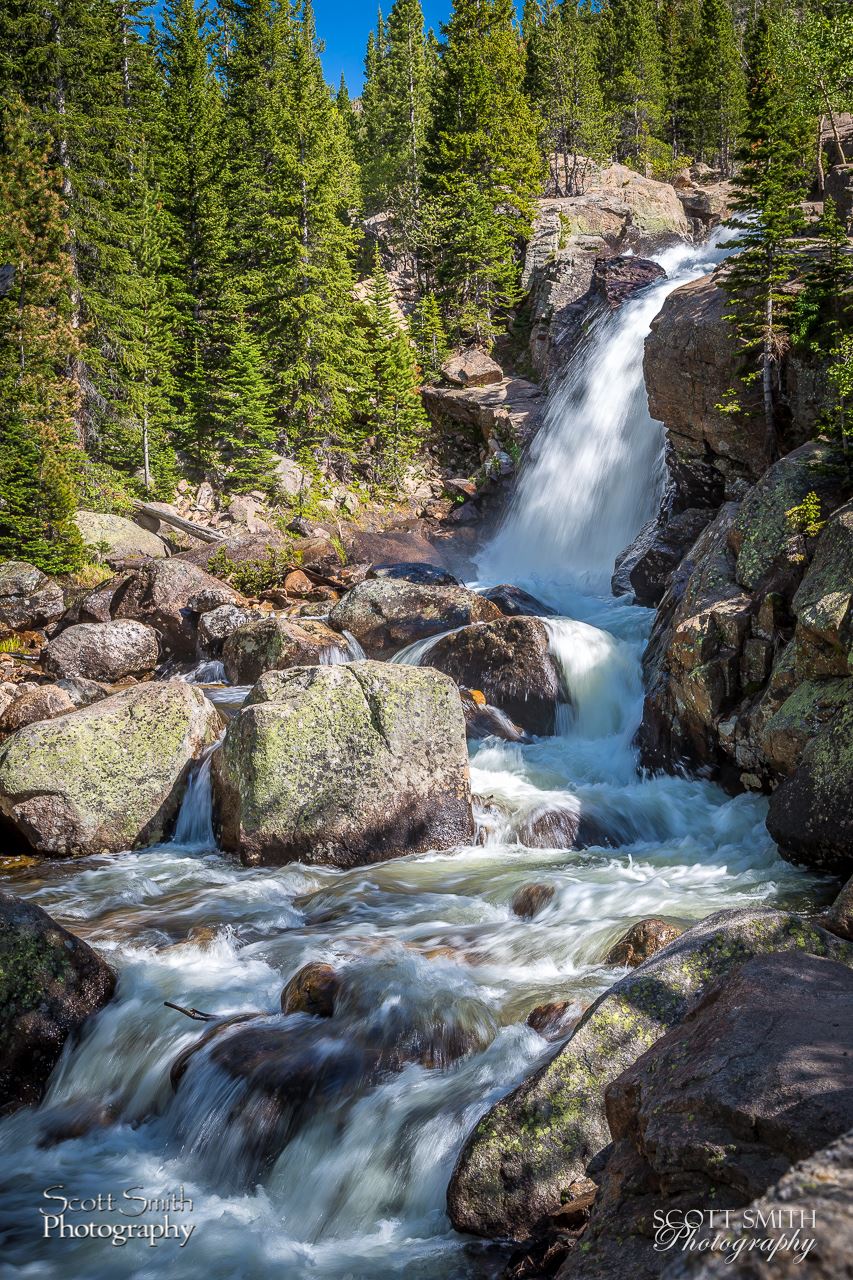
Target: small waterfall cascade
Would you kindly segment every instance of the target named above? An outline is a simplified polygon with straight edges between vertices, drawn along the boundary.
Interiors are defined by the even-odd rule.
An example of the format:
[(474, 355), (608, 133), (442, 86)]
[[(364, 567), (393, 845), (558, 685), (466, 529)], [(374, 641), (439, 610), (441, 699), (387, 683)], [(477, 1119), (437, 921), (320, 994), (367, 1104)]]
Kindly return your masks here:
[(720, 231), (706, 245), (672, 247), (656, 257), (668, 277), (644, 289), (613, 314), (601, 314), (550, 397), (543, 424), (534, 441), (510, 509), (498, 533), (477, 564), (481, 579), (493, 582), (548, 584), (571, 583), (606, 592), (616, 557), (657, 509), (663, 478), (663, 431), (649, 416), (643, 377), (643, 351), (650, 324), (670, 292), (685, 282), (705, 274), (729, 252), (726, 232)]
[(175, 845), (191, 848), (216, 849), (216, 841), (213, 826), (211, 766), (214, 753), (220, 748), (222, 738), (208, 748), (190, 775), (178, 815), (172, 840)]

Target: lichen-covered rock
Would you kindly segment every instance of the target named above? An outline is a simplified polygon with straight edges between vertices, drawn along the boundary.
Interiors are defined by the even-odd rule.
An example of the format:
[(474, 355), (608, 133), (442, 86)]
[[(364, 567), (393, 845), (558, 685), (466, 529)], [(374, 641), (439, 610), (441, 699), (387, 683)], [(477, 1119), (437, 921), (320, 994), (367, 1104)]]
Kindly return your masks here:
[(157, 635), (153, 628), (141, 622), (130, 620), (118, 620), (102, 623), (83, 623), (65, 629), (48, 644), (42, 659), (45, 670), (59, 678), (80, 677), (91, 680), (111, 683), (130, 677), (148, 676), (156, 666), (159, 654)]
[(59, 584), (49, 579), (41, 570), (26, 562), (10, 560), (0, 563), (0, 637), (11, 631), (38, 629), (54, 621), (61, 616), (65, 608), (64, 594)]
[(153, 532), (122, 516), (98, 512), (78, 510), (75, 515), (75, 522), (84, 542), (98, 551), (106, 561), (140, 559), (165, 557), (168, 553), (165, 542)]
[(848, 676), (852, 673), (851, 652), (853, 645), (853, 503), (849, 503), (832, 515), (819, 537), (814, 557), (793, 599), (793, 607), (797, 620), (795, 635), (795, 662), (799, 678)]
[[(839, 1137), (853, 1125), (853, 1082), (849, 1065), (853, 1050), (853, 972), (833, 959), (791, 954), (756, 956), (714, 986), (695, 1010), (607, 1087), (605, 1107), (613, 1144), (603, 1168), (599, 1191), (581, 1251), (573, 1251), (560, 1273), (562, 1280), (614, 1280), (627, 1274), (649, 1280), (660, 1273), (661, 1255), (653, 1250), (655, 1224), (669, 1211), (675, 1220), (686, 1211), (741, 1208), (780, 1178), (792, 1164)], [(715, 1237), (706, 1219), (701, 1224), (698, 1237)], [(821, 1235), (826, 1224), (816, 1224), (800, 1237)]]
[(223, 645), (230, 635), (257, 616), (252, 610), (232, 604), (223, 604), (201, 615), (198, 622), (197, 643), (197, 656), (202, 660), (217, 658), (221, 656)]
[(794, 773), (782, 781), (771, 797), (766, 826), (785, 857), (813, 868), (846, 875), (853, 873), (853, 703), (848, 702), (808, 744)]
[(192, 658), (196, 650), (198, 617), (222, 604), (241, 604), (243, 599), (233, 589), (187, 561), (175, 557), (168, 560), (150, 562), (129, 574), (110, 601), (110, 613), (113, 618), (127, 618), (145, 622), (159, 633), (163, 649), (171, 657)]
[(481, 690), (489, 704), (497, 707), (528, 732), (539, 734), (554, 733), (558, 706), (569, 701), (571, 691), (566, 691), (556, 662), (551, 653), (547, 628), (540, 619), (528, 615), (498, 619), (479, 626), (467, 626), (444, 637), (431, 647), (425, 658), (426, 662), (451, 676), (460, 686)]
[(609, 965), (623, 965), (631, 968), (635, 968), (668, 945), (682, 934), (683, 929), (660, 918), (651, 917), (637, 922), (610, 949), (604, 961)]
[(60, 926), (40, 908), (0, 890), (0, 1094), (0, 1113), (22, 1105), (35, 1105), (41, 1100), (51, 1072), (59, 1060), (66, 1039), (78, 1033), (87, 1018), (108, 1003), (115, 989), (115, 975), (90, 947)]
[(0, 746), (0, 811), (35, 853), (60, 856), (121, 851), (156, 842), (165, 835), (177, 811), (186, 779), (194, 760), (216, 740), (220, 726), (219, 714), (198, 688), (177, 680), (161, 684), (145, 683), (53, 720), (39, 722), (21, 729)]
[(222, 750), (214, 756), (214, 782), (224, 848), (239, 851), (246, 864), (277, 865), (296, 860), (347, 867), (434, 848), (445, 848), (471, 840), (473, 829), (464, 719), (454, 683), (435, 670), (364, 661), (347, 665), (294, 668), (262, 675), (244, 707), (229, 724)]
[(477, 622), (487, 622), (502, 617), (496, 605), (464, 587), (413, 583), (403, 580), (386, 578), (365, 581), (355, 586), (332, 610), (329, 620), (331, 626), (339, 631), (350, 631), (371, 658), (388, 657), (408, 645), (438, 633)]
[(0, 716), (0, 734), (11, 734), (27, 725), (43, 720), (49, 720), (76, 710), (75, 704), (66, 691), (54, 685), (44, 685), (23, 693), (9, 703)]
[(313, 665), (347, 657), (346, 643), (340, 634), (319, 621), (307, 619), (295, 622), (285, 618), (273, 616), (250, 621), (233, 631), (224, 642), (222, 649), (223, 663), (227, 679), (233, 684), (254, 684), (264, 672), (284, 669), (288, 667)]
[(568, 1042), (545, 1064), (487, 1113), (466, 1141), (448, 1188), (448, 1211), (456, 1228), (484, 1236), (524, 1238), (540, 1217), (556, 1210), (568, 1195), (570, 1184), (583, 1177), (588, 1163), (610, 1140), (603, 1104), (604, 1089), (697, 1005), (714, 982), (754, 955), (794, 951), (838, 960), (853, 967), (853, 946), (791, 913), (749, 909), (718, 913), (699, 923), (608, 990), (586, 1012)]
[[(853, 1129), (812, 1156), (798, 1162), (772, 1187), (744, 1211), (731, 1211), (726, 1220), (726, 1236), (734, 1242), (729, 1249), (680, 1252), (677, 1245), (666, 1253), (662, 1280), (770, 1280), (793, 1280), (803, 1276), (805, 1266), (810, 1280), (847, 1280), (853, 1251)], [(799, 1247), (791, 1248), (792, 1237), (800, 1223)]]

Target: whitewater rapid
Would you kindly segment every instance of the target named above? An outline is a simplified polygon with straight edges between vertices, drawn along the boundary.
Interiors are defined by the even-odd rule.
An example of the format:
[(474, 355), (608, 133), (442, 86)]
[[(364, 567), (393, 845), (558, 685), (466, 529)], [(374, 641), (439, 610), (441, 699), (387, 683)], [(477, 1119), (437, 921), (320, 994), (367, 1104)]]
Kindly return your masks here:
[[(642, 390), (642, 340), (668, 289), (701, 272), (724, 250), (715, 244), (660, 255), (669, 277), (596, 325), (582, 357), (551, 398), (547, 418), (503, 528), (480, 560), (479, 586), (507, 581), (529, 588), (560, 613), (547, 619), (549, 643), (574, 699), (555, 736), (524, 745), (488, 740), (470, 746), (480, 843), (468, 847), (343, 871), (319, 867), (245, 868), (217, 852), (210, 823), (209, 757), (189, 785), (173, 842), (145, 852), (33, 866), (6, 877), (6, 886), (30, 898), (100, 950), (119, 973), (118, 997), (90, 1024), (80, 1045), (66, 1050), (41, 1109), (20, 1111), (0, 1124), (0, 1227), (4, 1232), (2, 1275), (19, 1279), (147, 1280), (158, 1273), (174, 1280), (265, 1280), (271, 1273), (293, 1280), (478, 1280), (499, 1273), (504, 1260), (489, 1246), (456, 1236), (444, 1213), (445, 1190), (460, 1147), (480, 1114), (553, 1049), (524, 1020), (537, 1003), (564, 998), (577, 1012), (619, 976), (602, 958), (627, 926), (649, 913), (688, 923), (723, 907), (804, 900), (811, 882), (779, 857), (764, 827), (765, 801), (747, 794), (732, 799), (708, 781), (639, 776), (632, 741), (643, 708), (639, 661), (652, 615), (608, 594), (613, 559), (654, 509), (659, 496), (662, 431), (648, 417)], [(433, 1064), (411, 1060), (361, 1089), (344, 1089), (316, 1109), (268, 1171), (247, 1173), (231, 1117), (236, 1092), (217, 1067), (202, 1056), (173, 1093), (168, 1070), (180, 1052), (198, 1041), (205, 1027), (164, 1006), (165, 1000), (226, 1016), (256, 1010), (278, 1021), (281, 989), (298, 968), (315, 959), (347, 971), (348, 1004), (327, 1023), (292, 1014), (287, 1026), (322, 1058), (357, 1033), (378, 1045), (428, 1042)], [(60, 1182), (78, 1197), (142, 1186), (149, 1197), (181, 1189), (192, 1202), (190, 1242), (116, 1247), (95, 1239), (41, 1240), (42, 1190)], [(523, 834), (543, 812), (589, 813), (615, 843), (577, 851), (524, 847)], [(535, 881), (554, 889), (550, 903), (533, 920), (521, 920), (510, 909), (516, 890)], [(248, 690), (221, 688), (213, 696), (232, 713)], [(421, 642), (397, 659), (428, 663), (430, 642)]]

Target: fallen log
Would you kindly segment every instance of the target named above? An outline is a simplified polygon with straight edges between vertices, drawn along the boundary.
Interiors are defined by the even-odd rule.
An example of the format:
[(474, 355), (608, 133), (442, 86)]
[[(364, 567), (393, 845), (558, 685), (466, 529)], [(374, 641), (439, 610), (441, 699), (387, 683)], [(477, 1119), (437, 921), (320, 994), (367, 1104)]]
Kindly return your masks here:
[(211, 543), (217, 543), (225, 540), (225, 534), (179, 516), (153, 505), (147, 504), (135, 499), (133, 503), (134, 510), (167, 524), (171, 525), (200, 540)]

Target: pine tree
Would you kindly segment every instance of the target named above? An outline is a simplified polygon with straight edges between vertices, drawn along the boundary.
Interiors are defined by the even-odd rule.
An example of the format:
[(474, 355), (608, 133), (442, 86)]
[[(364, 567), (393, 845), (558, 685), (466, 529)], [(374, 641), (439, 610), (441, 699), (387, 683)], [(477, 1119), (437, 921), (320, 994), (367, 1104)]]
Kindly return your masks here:
[(601, 163), (609, 159), (615, 142), (613, 123), (605, 108), (597, 68), (594, 17), (586, 6), (548, 0), (544, 20), (536, 38), (538, 94), (537, 104), (545, 124), (544, 145), (551, 169), (553, 189), (557, 195), (576, 195), (583, 193), (589, 162)]
[(615, 117), (619, 133), (619, 156), (642, 171), (651, 172), (660, 153), (660, 140), (664, 123), (666, 88), (663, 75), (661, 46), (653, 0), (610, 0), (601, 17), (600, 66), (602, 83), (606, 88), (607, 104)]
[(415, 261), (422, 241), (423, 172), (425, 143), (431, 99), (431, 69), (424, 33), (424, 20), (420, 0), (394, 0), (387, 22), (387, 51), (384, 62), (383, 90), (385, 102), (385, 188), (383, 204), (392, 213), (400, 247)]
[(426, 179), (435, 203), (437, 219), (436, 268), (448, 315), (458, 336), (490, 343), (502, 313), (518, 296), (521, 246), (530, 232), (533, 197), (541, 190), (542, 168), (536, 140), (537, 122), (523, 92), (525, 67), (510, 0), (456, 0), (450, 20), (444, 30), (446, 41), (435, 98)]
[(695, 158), (720, 168), (726, 175), (732, 172), (735, 147), (745, 107), (745, 86), (738, 39), (729, 0), (701, 0), (699, 31), (689, 62), (690, 98), (688, 112), (689, 145)]
[(395, 306), (388, 279), (377, 249), (374, 260), (373, 272), (363, 310), (365, 333), (365, 365), (363, 427), (365, 435), (373, 441), (374, 464), (373, 471), (374, 480), (386, 483), (397, 477), (414, 452), (427, 427), (427, 421), (418, 390), (420, 380), (411, 338), (401, 327), (401, 318)]
[(75, 475), (81, 463), (74, 418), (78, 395), (71, 374), (80, 336), (72, 323), (71, 304), (73, 277), (58, 177), (51, 167), (21, 99), (11, 99), (3, 109), (3, 135), (0, 162), (0, 205), (4, 214), (0, 229), (0, 259), (7, 273), (0, 301), (0, 397), (3, 409), (0, 431), (0, 557), (22, 558), (53, 574), (75, 569), (83, 560), (83, 543), (73, 520), (75, 505)]
[(171, 300), (175, 329), (175, 424), (180, 441), (197, 468), (202, 471), (216, 466), (204, 389), (205, 382), (214, 378), (229, 337), (222, 301), (227, 281), (227, 222), (226, 193), (227, 153), (222, 95), (211, 62), (212, 34), (208, 12), (203, 2), (197, 9), (194, 0), (167, 0), (163, 10), (159, 53), (165, 79), (164, 100), (168, 128), (163, 167), (163, 196), (168, 215)]
[(422, 296), (414, 310), (411, 321), (411, 331), (424, 377), (428, 379), (437, 378), (448, 353), (448, 345), (438, 300), (433, 292), (429, 292)]
[(216, 441), (216, 453), (221, 469), (217, 475), (219, 483), (239, 493), (268, 487), (274, 461), (273, 452), (276, 434), (270, 391), (260, 347), (249, 328), (244, 314), (239, 314), (232, 325), (232, 340), (223, 366), (216, 378), (210, 413), (210, 425)]
[(779, 31), (771, 12), (769, 0), (763, 0), (747, 30), (745, 48), (748, 64), (747, 111), (740, 153), (741, 166), (736, 179), (741, 249), (725, 282), (733, 303), (732, 317), (747, 361), (758, 363), (743, 380), (761, 379), (765, 421), (771, 443), (775, 438), (779, 359), (786, 337), (786, 322), (793, 300), (785, 287), (793, 271), (792, 239), (801, 226), (802, 216), (799, 204), (805, 193), (806, 177), (799, 163), (802, 151), (801, 123), (786, 91), (779, 55)]
[(361, 121), (359, 145), (357, 152), (365, 207), (368, 213), (383, 211), (388, 182), (384, 144), (388, 130), (387, 121), (386, 72), (388, 41), (387, 27), (380, 7), (378, 12), (377, 27), (369, 33), (364, 64), (364, 79), (361, 97)]

